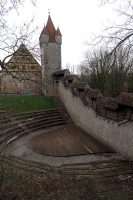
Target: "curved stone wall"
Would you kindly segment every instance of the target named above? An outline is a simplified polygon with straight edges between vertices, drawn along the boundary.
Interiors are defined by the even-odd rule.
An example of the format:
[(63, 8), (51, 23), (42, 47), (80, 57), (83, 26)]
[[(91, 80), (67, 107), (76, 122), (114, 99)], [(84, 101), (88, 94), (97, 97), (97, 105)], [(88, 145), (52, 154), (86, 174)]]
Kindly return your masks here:
[(111, 147), (117, 152), (118, 152), (122, 155), (128, 159), (133, 160), (133, 122), (131, 121), (124, 123), (116, 122), (118, 121), (108, 120), (108, 119), (98, 115), (95, 112), (92, 108), (84, 105), (81, 100), (78, 96), (74, 96), (69, 88), (65, 88), (61, 81), (60, 83), (59, 81), (58, 88), (58, 92), (61, 99), (70, 115), (76, 124), (93, 136), (103, 142), (107, 145), (107, 144)]

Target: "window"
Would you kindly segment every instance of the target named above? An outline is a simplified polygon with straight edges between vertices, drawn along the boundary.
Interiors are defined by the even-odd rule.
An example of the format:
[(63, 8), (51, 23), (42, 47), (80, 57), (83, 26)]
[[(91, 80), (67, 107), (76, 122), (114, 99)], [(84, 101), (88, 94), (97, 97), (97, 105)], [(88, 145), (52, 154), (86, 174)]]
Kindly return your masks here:
[(34, 70), (35, 68), (35, 66), (31, 66), (31, 69)]
[(26, 69), (25, 65), (22, 65), (22, 70), (25, 70)]
[(12, 65), (9, 67), (13, 70), (16, 70), (18, 68), (16, 66)]
[(29, 56), (26, 56), (25, 60), (29, 62), (31, 61), (29, 60), (31, 60)]

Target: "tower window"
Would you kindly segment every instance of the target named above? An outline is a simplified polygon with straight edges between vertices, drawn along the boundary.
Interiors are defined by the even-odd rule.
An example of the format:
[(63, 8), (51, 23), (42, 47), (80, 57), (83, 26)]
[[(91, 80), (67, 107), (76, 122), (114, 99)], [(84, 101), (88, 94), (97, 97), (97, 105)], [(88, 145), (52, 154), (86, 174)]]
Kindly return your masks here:
[(25, 70), (26, 66), (25, 68), (25, 65), (22, 65), (22, 70)]
[(31, 66), (31, 69), (34, 70), (35, 68), (35, 66)]

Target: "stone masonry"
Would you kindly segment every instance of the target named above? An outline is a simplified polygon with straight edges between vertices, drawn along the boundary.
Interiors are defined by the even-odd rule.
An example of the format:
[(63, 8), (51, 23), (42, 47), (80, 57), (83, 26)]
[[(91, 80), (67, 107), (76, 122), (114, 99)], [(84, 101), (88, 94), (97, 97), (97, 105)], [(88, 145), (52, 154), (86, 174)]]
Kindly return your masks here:
[(62, 36), (60, 31), (58, 27), (57, 30), (56, 30), (52, 21), (50, 15), (49, 15), (47, 23), (46, 27), (45, 25), (42, 31), (39, 39), (41, 52), (41, 57), (42, 75), (42, 88), (43, 94), (49, 96), (53, 96), (53, 83), (52, 74), (58, 70), (62, 69), (61, 68), (61, 52)]
[(133, 132), (133, 121), (129, 121), (125, 123), (124, 122), (122, 123), (104, 118), (101, 116), (97, 115), (93, 109), (91, 107), (84, 105), (79, 96), (73, 96), (73, 95), (70, 88), (65, 88), (61, 81), (58, 84), (58, 93), (68, 112), (73, 120), (76, 124), (95, 138), (114, 149), (114, 150), (122, 155), (126, 158), (130, 160), (133, 160), (133, 136), (132, 138)]

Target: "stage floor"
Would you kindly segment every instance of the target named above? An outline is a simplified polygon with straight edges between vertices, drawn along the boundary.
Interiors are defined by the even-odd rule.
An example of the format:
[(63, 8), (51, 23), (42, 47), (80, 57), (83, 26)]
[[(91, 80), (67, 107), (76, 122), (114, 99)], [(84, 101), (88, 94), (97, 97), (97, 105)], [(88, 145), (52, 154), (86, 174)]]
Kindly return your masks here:
[(69, 124), (62, 126), (57, 128), (57, 129), (42, 133), (33, 137), (27, 144), (28, 148), (35, 152), (43, 155), (52, 156), (69, 156), (84, 155), (88, 154), (105, 153), (113, 153), (114, 151), (97, 140), (95, 139), (87, 133), (82, 130), (78, 127), (77, 127), (73, 124)]

